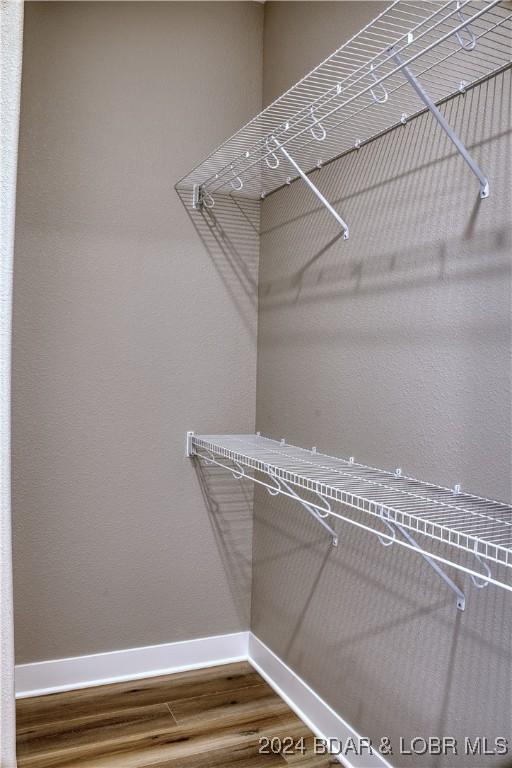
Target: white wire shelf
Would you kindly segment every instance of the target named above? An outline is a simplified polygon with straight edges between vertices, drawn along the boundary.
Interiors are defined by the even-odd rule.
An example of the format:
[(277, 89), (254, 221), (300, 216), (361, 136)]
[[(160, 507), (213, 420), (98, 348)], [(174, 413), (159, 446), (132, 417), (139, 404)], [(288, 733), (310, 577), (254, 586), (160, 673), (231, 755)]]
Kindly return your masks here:
[[(355, 462), (353, 458), (341, 459), (318, 453), (315, 448), (308, 450), (257, 435), (199, 435), (187, 433), (187, 454), (225, 468), (239, 479), (246, 477), (266, 487), (273, 496), (280, 493), (300, 501), (337, 540), (337, 533), (325, 523), (330, 518), (337, 518), (377, 535), (384, 545), (397, 543), (420, 552), (439, 573), (439, 567), (429, 559), (455, 567), (470, 575), (478, 588), (491, 582), (512, 592), (512, 527), (512, 505), (463, 492), (457, 487), (449, 489), (404, 476), (400, 470), (389, 472)], [(475, 557), (475, 567), (469, 567), (455, 559), (424, 551), (412, 537), (410, 531), (450, 546), (450, 551), (461, 550)], [(339, 508), (333, 508), (330, 502), (346, 505), (363, 514), (350, 518)], [(308, 491), (306, 498), (300, 498), (296, 492), (300, 489)], [(452, 581), (441, 572), (447, 583), (459, 593)], [(494, 576), (490, 570), (497, 565), (500, 575)], [(310, 499), (310, 494), (316, 494), (318, 503)], [(397, 530), (403, 534), (405, 541), (397, 537)]]
[[(362, 145), (432, 106), (427, 99), (437, 104), (511, 65), (512, 6), (499, 0), (458, 0), (422, 1), (396, 0), (374, 20), (225, 142), (177, 184), (177, 189), (190, 189), (193, 207), (213, 207), (217, 193), (259, 198), (349, 151)], [(482, 198), (487, 196), (484, 179), (480, 177)], [(464, 154), (447, 127), (443, 126), (459, 150)], [(420, 83), (417, 89), (411, 80), (411, 74)]]

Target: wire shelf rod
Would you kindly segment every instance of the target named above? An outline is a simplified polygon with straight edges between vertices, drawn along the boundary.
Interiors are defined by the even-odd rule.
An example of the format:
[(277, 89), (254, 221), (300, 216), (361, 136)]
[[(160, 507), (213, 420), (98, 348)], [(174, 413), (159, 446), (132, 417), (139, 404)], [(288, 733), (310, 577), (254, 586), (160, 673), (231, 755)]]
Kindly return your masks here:
[[(461, 22), (453, 28), (446, 31), (440, 38), (433, 41), (398, 65), (393, 67), (391, 71), (376, 79), (374, 83), (370, 84), (348, 99), (335, 107), (322, 116), (323, 120), (345, 107), (354, 100), (382, 83), (387, 79), (415, 61), (419, 57), (424, 55), (437, 46), (463, 29), (484, 14), (489, 12), (489, 8), (497, 5), (501, 0), (492, 0), (491, 5), (483, 7), (476, 11), (473, 16)], [(302, 123), (307, 115), (307, 109), (305, 106), (298, 114), (298, 119), (295, 115), (290, 118), (290, 122), (294, 120), (298, 123)], [(395, 54), (386, 53), (385, 58), (380, 62), (379, 67), (392, 60)], [(369, 75), (368, 72), (364, 72), (351, 83), (351, 87)], [(305, 126), (295, 134), (293, 138), (297, 138), (310, 128)], [(280, 130), (270, 132), (278, 138), (279, 138), (285, 126), (281, 126)], [(463, 7), (470, 4), (474, 0), (464, 0)], [(415, 41), (415, 42), (426, 34), (432, 30), (424, 31)], [(209, 185), (212, 177), (202, 182), (205, 186)], [(281, 143), (285, 146), (291, 139), (287, 139)], [(225, 174), (226, 170), (224, 167), (218, 175)], [(452, 16), (458, 11), (454, 10), (448, 16)], [(442, 22), (437, 22), (434, 28), (438, 26)], [(407, 47), (403, 45), (403, 50)], [(332, 100), (334, 96), (327, 100)], [(257, 142), (254, 147), (258, 146)], [(402, 49), (397, 52), (400, 53)], [(303, 116), (301, 112), (305, 113)], [(248, 166), (250, 168), (252, 164)]]
[[(370, 104), (369, 104), (362, 108), (364, 109), (368, 107), (368, 106), (372, 106), (371, 102)], [(424, 71), (424, 70), (423, 69), (423, 71)], [(421, 74), (421, 73), (420, 72), (420, 74)], [(340, 122), (341, 122), (341, 121), (340, 120)]]
[[(430, 551), (427, 552), (416, 544), (412, 545), (367, 524), (331, 509), (328, 514), (350, 524), (417, 552), (426, 558), (431, 558), (436, 561), (455, 568), (480, 580), (512, 591), (512, 585), (487, 573), (483, 573)], [(364, 510), (380, 520), (384, 520), (398, 526), (404, 525), (409, 529), (436, 539), (443, 542), (453, 544), (453, 540), (446, 536), (442, 537), (431, 534), (413, 525), (408, 525), (399, 519), (400, 515), (399, 511), (390, 510), (385, 518), (382, 517), (382, 506), (375, 505), (364, 508), (353, 498), (341, 502), (358, 510)], [(206, 443), (211, 440), (232, 439), (237, 436), (191, 436), (192, 449), (188, 455), (195, 455), (219, 466), (229, 471), (237, 477), (240, 464), (237, 460), (237, 467), (232, 467), (220, 461), (211, 454), (207, 457), (201, 454), (201, 443)], [(511, 564), (492, 557), (492, 544), (485, 542), (484, 553), (472, 544), (464, 545), (464, 534), (455, 531), (458, 546), (471, 554), (486, 556), (488, 560), (501, 564)], [(273, 479), (279, 476), (279, 467), (262, 464), (260, 468), (248, 467), (257, 471), (267, 473)], [(274, 491), (276, 487), (265, 482), (244, 471), (243, 476)], [(323, 515), (326, 511), (325, 507), (307, 499), (304, 503), (316, 509)], [(231, 450), (226, 451), (211, 443), (210, 448), (214, 447), (215, 452), (221, 454), (228, 453), (227, 459), (232, 461)], [(278, 493), (296, 500), (295, 488), (291, 494), (281, 489)], [(391, 517), (394, 511), (397, 517)]]
[[(401, 475), (397, 478), (395, 473), (383, 470), (356, 462), (352, 462), (348, 459), (340, 459), (336, 457), (330, 457), (323, 454), (313, 454), (316, 456), (321, 456), (323, 462), (319, 466), (319, 471), (325, 468), (329, 468), (336, 472), (342, 471), (337, 466), (338, 462), (352, 468), (357, 469), (360, 474), (366, 472), (381, 477), (386, 477), (388, 482), (393, 479), (412, 483), (417, 485), (422, 488), (431, 488), (436, 491), (439, 490), (446, 493), (450, 498), (454, 497), (453, 489), (448, 488), (431, 484), (409, 476)], [(276, 449), (267, 449), (261, 454), (267, 457), (269, 453), (274, 457), (296, 459), (300, 462), (295, 465), (295, 469), (299, 470), (306, 464), (311, 464), (315, 469), (317, 464), (301, 456), (296, 457), (292, 454)], [(464, 492), (464, 498), (472, 499), (487, 506), (491, 504), (512, 514), (512, 507), (504, 503), (470, 494)], [(304, 449), (296, 449), (302, 453)], [(333, 462), (332, 467), (328, 462)]]
[[(384, 485), (382, 480), (377, 480), (372, 476), (364, 477), (360, 472), (355, 476), (345, 470), (331, 468), (328, 464), (322, 464), (318, 469), (318, 477), (322, 478), (324, 482), (329, 482), (335, 487), (335, 480), (339, 478), (340, 474), (351, 478), (354, 483), (362, 481), (362, 485), (356, 487), (364, 489), (364, 483), (369, 483), (377, 487), (380, 486), (381, 491), (388, 491), (394, 493), (397, 489), (389, 485)], [(447, 489), (421, 482), (423, 488), (439, 489), (445, 491), (450, 499), (450, 502), (442, 502), (427, 495), (421, 495), (408, 490), (402, 485), (399, 490), (403, 494), (417, 499), (422, 503), (426, 501), (435, 504), (443, 503), (443, 506), (466, 514), (468, 510), (457, 505), (451, 501), (454, 497), (453, 490)], [(350, 465), (363, 468), (374, 474), (386, 475), (390, 478), (395, 476), (389, 473), (362, 465)], [(287, 465), (285, 471), (292, 472), (298, 472), (309, 463), (305, 459), (303, 464)], [(487, 508), (489, 500), (470, 496), (470, 498), (478, 499), (481, 503), (483, 509)], [(498, 504), (498, 508), (511, 514), (512, 509), (504, 504)], [(276, 451), (276, 455), (280, 460), (281, 467), (283, 463), (282, 459), (287, 455)], [(419, 485), (420, 481), (410, 478), (399, 476), (402, 481), (412, 480)], [(333, 472), (331, 476), (325, 476), (325, 469), (329, 469)], [(484, 513), (471, 510), (471, 514), (480, 514), (485, 517)], [(511, 522), (498, 520), (501, 523), (512, 526)], [(309, 476), (315, 474), (308, 468)], [(342, 487), (348, 487), (345, 482)], [(497, 504), (494, 500), (491, 504)]]
[[(215, 452), (237, 460), (257, 471), (271, 471), (272, 475), (305, 489), (375, 515), (384, 507), (393, 522), (397, 522), (439, 541), (444, 541), (468, 552), (478, 554), (497, 564), (512, 566), (510, 514), (512, 508), (504, 503), (460, 492), (455, 494), (448, 489), (390, 473), (368, 467), (364, 474), (381, 473), (381, 483), (350, 476), (344, 480), (340, 476), (340, 469), (322, 476), (312, 472), (311, 464), (320, 463), (320, 468), (337, 461), (343, 468), (343, 475), (347, 465), (359, 473), (364, 465), (319, 454), (312, 456), (307, 451), (258, 437), (259, 443), (250, 445), (250, 453), (242, 454), (215, 446)], [(198, 444), (202, 440), (237, 441), (236, 436), (197, 437)], [(411, 485), (424, 487), (423, 496), (409, 491)], [(403, 480), (408, 488), (390, 487), (390, 477), (396, 485)], [(477, 500), (479, 510), (471, 509)], [(506, 509), (508, 520), (501, 519)], [(436, 488), (441, 498), (435, 499)], [(455, 507), (452, 500), (456, 497), (458, 501)], [(489, 508), (483, 515), (478, 511)]]
[[(297, 91), (311, 76), (314, 73), (318, 70), (322, 68), (329, 60), (333, 58), (332, 56), (327, 59), (320, 65), (308, 75), (301, 80), (296, 86), (294, 86), (287, 92), (281, 97), (274, 102), (270, 106), (265, 109), (263, 113), (256, 118), (252, 119), (254, 120), (246, 126), (245, 125), (245, 129), (249, 128), (253, 122), (259, 119), (267, 113), (277, 104), (282, 100), (286, 99), (291, 93)], [(433, 18), (439, 12), (440, 12), (445, 8), (449, 6), (453, 1), (454, 0), (449, 0), (442, 8), (435, 12), (432, 16)], [(406, 37), (405, 31), (401, 38), (398, 39), (398, 41), (393, 41), (395, 45), (397, 45), (399, 41), (405, 37)], [(463, 3), (464, 6), (473, 1), (471, 0), (465, 0), (464, 5)], [(457, 30), (450, 30), (450, 35), (454, 34)], [(350, 41), (342, 47), (343, 48), (350, 45)], [(357, 73), (362, 67), (363, 65), (360, 66), (355, 72)], [(369, 62), (366, 60), (365, 64), (368, 65), (368, 63), (372, 63), (371, 61)], [(454, 9), (450, 15), (450, 16), (454, 14), (455, 10)], [(229, 140), (223, 145), (221, 145), (221, 147), (223, 146), (231, 140)], [(335, 55), (339, 55), (338, 54), (341, 49), (339, 49), (339, 51)], [(350, 73), (353, 77), (354, 72)], [(358, 36), (357, 35), (352, 38), (353, 39)], [(303, 108), (307, 109), (307, 105)], [(236, 138), (236, 133), (235, 135), (235, 136), (231, 138)], [(207, 183), (207, 179), (205, 183)], [(498, 0), (495, 1), (498, 2)], [(371, 25), (366, 25), (369, 26)], [(262, 141), (264, 140), (263, 138)]]
[[(176, 185), (179, 191), (189, 188), (194, 206), (208, 212), (207, 225), (214, 230), (218, 220), (207, 210), (215, 204), (214, 195), (225, 194), (234, 198), (262, 198), (302, 177), (341, 225), (346, 225), (335, 209), (308, 178), (308, 174), (425, 112), (427, 107), (435, 112), (410, 85), (406, 76), (408, 65), (415, 63), (413, 73), (436, 106), (511, 65), (510, 24), (512, 14), (501, 0), (456, 0), (417, 2), (395, 0), (384, 11), (223, 143)], [(480, 181), (482, 195), (487, 192), (486, 179), (456, 136), (447, 133)], [(399, 54), (400, 64), (394, 57)]]
[[(328, 131), (332, 131), (334, 127), (335, 128), (343, 124), (351, 121), (355, 113), (349, 114), (337, 123), (336, 122), (333, 126), (329, 126)], [(360, 113), (367, 109), (375, 106), (373, 102), (369, 101), (366, 105), (359, 110)], [(418, 111), (417, 107), (415, 106), (412, 111), (412, 113), (407, 115), (407, 119), (411, 119)], [(404, 82), (394, 88), (390, 93), (392, 93), (403, 87), (406, 83)], [(313, 145), (314, 141), (313, 139), (309, 139), (303, 146), (302, 149), (309, 145)], [(264, 159), (265, 155), (263, 155), (252, 165), (257, 166), (261, 159)], [(211, 191), (216, 191), (224, 186), (223, 184), (220, 184)], [(447, 58), (459, 52), (455, 50), (452, 54), (449, 54), (445, 57)], [(364, 139), (365, 142), (371, 140), (372, 136), (369, 136)], [(366, 121), (364, 125), (367, 130), (368, 127), (368, 121)], [(244, 178), (247, 180), (246, 170), (245, 168), (244, 172)], [(254, 174), (248, 178), (250, 180), (255, 177), (256, 174)], [(512, 18), (512, 14), (506, 19), (508, 20)], [(323, 117), (321, 119), (325, 124), (325, 118)], [(419, 112), (424, 111), (423, 107)], [(467, 84), (468, 89), (471, 84)], [(398, 120), (396, 124), (400, 124)], [(431, 65), (435, 67), (435, 64)]]

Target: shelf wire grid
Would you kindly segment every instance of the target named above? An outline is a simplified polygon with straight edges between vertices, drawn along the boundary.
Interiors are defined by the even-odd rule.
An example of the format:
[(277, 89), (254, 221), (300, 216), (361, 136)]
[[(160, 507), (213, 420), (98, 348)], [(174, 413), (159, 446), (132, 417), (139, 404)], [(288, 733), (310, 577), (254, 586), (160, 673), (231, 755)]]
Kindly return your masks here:
[[(512, 568), (512, 506), (502, 502), (421, 481), (414, 478), (364, 465), (349, 459), (336, 458), (257, 435), (192, 435), (192, 452), (209, 460), (215, 456), (233, 462), (232, 471), (238, 475), (240, 466), (256, 471), (314, 493), (326, 499), (341, 503), (385, 521), (394, 522), (410, 530), (478, 556), (488, 562)], [(371, 532), (383, 535), (378, 525)], [(512, 590), (508, 585), (491, 580)]]
[(232, 136), (177, 184), (177, 188), (200, 186), (210, 194), (225, 193), (258, 198), (298, 178), (296, 171), (277, 151), (274, 139), (284, 146), (306, 173), (358, 147), (424, 111), (426, 106), (408, 84), (402, 72), (403, 66), (410, 65), (434, 101), (438, 103), (469, 88), (510, 65), (512, 56), (512, 5), (500, 0), (462, 0), (410, 2), (406, 0), (395, 0), (384, 12)]

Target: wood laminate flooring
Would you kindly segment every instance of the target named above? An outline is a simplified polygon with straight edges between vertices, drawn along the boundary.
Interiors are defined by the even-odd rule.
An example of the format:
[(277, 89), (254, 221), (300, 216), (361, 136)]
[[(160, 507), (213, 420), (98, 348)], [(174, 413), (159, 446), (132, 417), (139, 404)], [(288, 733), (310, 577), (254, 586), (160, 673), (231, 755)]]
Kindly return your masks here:
[[(312, 754), (312, 733), (247, 662), (243, 662), (176, 674), (17, 700), (18, 768), (183, 768), (315, 768), (341, 765), (332, 757)], [(307, 754), (259, 753), (261, 736), (299, 739), (303, 736)]]

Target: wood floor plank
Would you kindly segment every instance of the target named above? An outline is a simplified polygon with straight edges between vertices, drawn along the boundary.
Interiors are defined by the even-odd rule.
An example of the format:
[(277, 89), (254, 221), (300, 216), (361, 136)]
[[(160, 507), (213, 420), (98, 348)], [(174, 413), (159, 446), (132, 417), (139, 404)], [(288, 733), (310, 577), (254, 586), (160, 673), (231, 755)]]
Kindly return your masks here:
[(20, 728), (37, 724), (85, 716), (92, 710), (99, 713), (116, 712), (126, 709), (204, 695), (256, 685), (261, 685), (262, 679), (246, 661), (233, 664), (224, 665), (169, 675), (53, 694), (45, 696), (17, 700), (17, 722)]
[(23, 726), (17, 726), (17, 743), (23, 743), (44, 737), (64, 735), (69, 732), (78, 732), (97, 727), (109, 723), (123, 722), (127, 723), (141, 718), (145, 714), (149, 719), (156, 713), (164, 714), (165, 710), (172, 715), (166, 703), (123, 709), (116, 712), (93, 712), (73, 718), (41, 723), (27, 723)]
[(178, 701), (172, 701), (168, 703), (169, 708), (178, 724), (191, 726), (195, 724), (204, 726), (208, 724), (214, 727), (217, 721), (225, 725), (238, 722), (242, 719), (247, 720), (251, 718), (258, 719), (261, 715), (270, 716), (285, 714), (289, 709), (285, 702), (264, 682), (261, 686), (256, 686)]
[(117, 713), (96, 714), (71, 720), (56, 721), (49, 724), (37, 725), (32, 728), (25, 728), (17, 737), (19, 757), (24, 758), (31, 754), (53, 752), (67, 747), (82, 748), (91, 743), (109, 741), (116, 738), (120, 732), (125, 739), (135, 734), (147, 734), (162, 728), (174, 728), (177, 724), (166, 704), (159, 704), (135, 708)]
[(169, 760), (159, 763), (154, 763), (150, 766), (140, 766), (140, 768), (265, 768), (286, 768), (286, 762), (282, 756), (278, 754), (265, 755), (259, 753), (259, 741), (234, 747), (230, 749), (210, 750), (204, 753), (196, 754), (174, 760)]
[(311, 733), (303, 723), (248, 664), (242, 663), (178, 674), (18, 701), (18, 768), (325, 768), (333, 764), (329, 760), (309, 753), (301, 757), (259, 754), (259, 738), (312, 737)]
[(323, 755), (310, 755), (305, 757), (292, 764), (298, 768), (333, 768), (336, 766), (339, 768), (340, 762), (333, 756)]
[[(168, 729), (164, 728), (143, 735), (120, 737), (107, 741), (98, 741), (80, 747), (66, 746), (52, 752), (29, 755), (18, 761), (19, 768), (91, 768), (139, 768), (160, 762), (187, 758), (193, 755), (204, 755), (213, 749), (230, 751), (238, 746), (254, 742), (260, 735), (277, 736), (297, 733), (295, 718), (291, 718), (289, 723), (281, 717), (262, 717), (256, 722), (252, 720), (214, 729), (202, 729), (180, 726)], [(305, 727), (301, 724), (300, 731)]]

